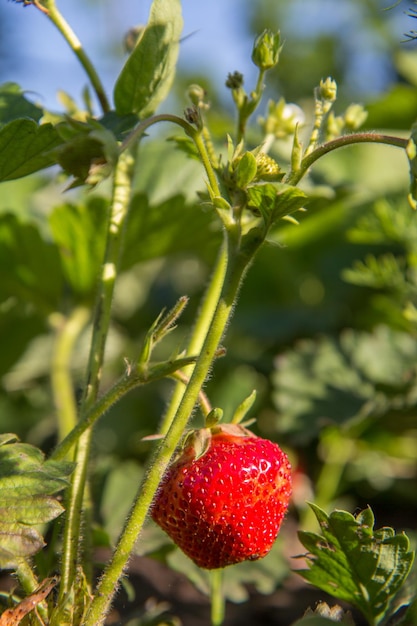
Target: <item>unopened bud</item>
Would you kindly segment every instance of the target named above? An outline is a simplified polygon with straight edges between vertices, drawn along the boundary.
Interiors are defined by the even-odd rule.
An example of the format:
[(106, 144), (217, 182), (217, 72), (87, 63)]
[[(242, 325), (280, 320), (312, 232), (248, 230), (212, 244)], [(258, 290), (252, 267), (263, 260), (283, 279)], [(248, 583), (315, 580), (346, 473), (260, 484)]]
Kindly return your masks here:
[(329, 77), (327, 77), (326, 80), (321, 80), (319, 86), (319, 95), (321, 99), (327, 102), (333, 103), (336, 99), (337, 95), (337, 85), (336, 81)]
[(200, 107), (204, 104), (204, 99), (206, 95), (204, 88), (197, 84), (193, 84), (188, 87), (187, 91), (187, 95), (193, 105)]
[(279, 59), (279, 55), (282, 48), (280, 45), (280, 32), (275, 33), (268, 29), (265, 29), (262, 34), (257, 37), (254, 44), (252, 54), (252, 61), (257, 67), (264, 71), (272, 68), (277, 65)]
[(243, 85), (243, 75), (236, 71), (233, 74), (229, 73), (225, 84), (226, 87), (232, 90), (236, 90), (241, 88)]

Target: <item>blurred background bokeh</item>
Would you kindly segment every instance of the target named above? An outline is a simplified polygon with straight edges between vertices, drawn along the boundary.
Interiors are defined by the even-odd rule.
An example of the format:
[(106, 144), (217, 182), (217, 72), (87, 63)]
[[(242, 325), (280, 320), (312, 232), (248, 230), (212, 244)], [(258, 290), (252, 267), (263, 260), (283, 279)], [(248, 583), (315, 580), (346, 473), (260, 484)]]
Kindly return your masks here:
[[(299, 226), (283, 223), (248, 273), (225, 343), (227, 355), (218, 361), (206, 389), (213, 404), (224, 408), (226, 420), (252, 389), (257, 389), (256, 432), (280, 442), (289, 452), (296, 472), (294, 501), (288, 528), (313, 524), (305, 500), (313, 500), (328, 511), (339, 505), (353, 512), (370, 504), (376, 512), (377, 525), (393, 525), (399, 530), (416, 531), (417, 505), (417, 270), (417, 219), (407, 202), (409, 176), (406, 155), (394, 148), (370, 145), (350, 148), (328, 156), (314, 168), (304, 186), (311, 199)], [(211, 108), (206, 114), (217, 146), (223, 151), (226, 132), (234, 133), (231, 95), (224, 85), (228, 72), (242, 71), (248, 92), (256, 76), (250, 57), (254, 37), (266, 27), (280, 30), (285, 43), (278, 67), (269, 75), (262, 115), (268, 98), (296, 103), (305, 111), (308, 129), (312, 119), (314, 89), (322, 78), (333, 76), (340, 87), (335, 112), (340, 115), (351, 102), (362, 103), (369, 113), (363, 128), (407, 136), (417, 114), (417, 48), (409, 36), (414, 27), (411, 1), (391, 6), (382, 0), (232, 0), (201, 3), (184, 0), (184, 37), (173, 94), (163, 107), (180, 115), (186, 104), (186, 86), (196, 82), (204, 85)], [(100, 251), (94, 248), (94, 234), (107, 201), (106, 184), (90, 192), (75, 190), (61, 195), (67, 183), (46, 173), (3, 184), (0, 190), (1, 243), (0, 260), (0, 336), (0, 430), (13, 432), (48, 451), (55, 442), (56, 427), (50, 375), (56, 337), (50, 326), (55, 314), (68, 316), (76, 306), (92, 306)], [(164, 130), (140, 149), (131, 222), (114, 307), (114, 320), (108, 346), (103, 388), (109, 387), (139, 351), (142, 337), (162, 308), (171, 306), (185, 293), (191, 300), (177, 330), (161, 349), (161, 358), (182, 347), (197, 310), (216, 255), (220, 234), (212, 214), (202, 211), (197, 193), (205, 190), (201, 168), (165, 140), (173, 130)], [(98, 426), (94, 449), (97, 523), (110, 543), (117, 537), (151, 447), (141, 437), (156, 432), (173, 385), (169, 381), (136, 390), (110, 410)], [(66, 91), (81, 105), (85, 76), (45, 16), (34, 8), (3, 1), (0, 5), (0, 82), (16, 81), (32, 100), (53, 111), (63, 108), (56, 91)], [(109, 93), (124, 61), (123, 36), (130, 27), (146, 21), (149, 2), (74, 0), (61, 6), (97, 66)], [(282, 540), (265, 562), (235, 567), (229, 578), (228, 597), (240, 602), (248, 597), (248, 585), (269, 594), (288, 576), (288, 563), (282, 560)], [(139, 549), (186, 573), (203, 590), (206, 579), (170, 547), (152, 526)], [(61, 249), (72, 244), (59, 230), (88, 214), (83, 235), (91, 257), (86, 266), (65, 259)], [(49, 259), (48, 307), (40, 306), (34, 294), (45, 282), (42, 263), (32, 263), (31, 289), (19, 289), (19, 280), (26, 280), (21, 267), (41, 255)], [(89, 332), (83, 334), (72, 359), (76, 390), (82, 385)], [(271, 152), (285, 168), (289, 147), (276, 142)], [(255, 116), (250, 134), (254, 146), (261, 137)], [(75, 285), (88, 269), (83, 290)]]

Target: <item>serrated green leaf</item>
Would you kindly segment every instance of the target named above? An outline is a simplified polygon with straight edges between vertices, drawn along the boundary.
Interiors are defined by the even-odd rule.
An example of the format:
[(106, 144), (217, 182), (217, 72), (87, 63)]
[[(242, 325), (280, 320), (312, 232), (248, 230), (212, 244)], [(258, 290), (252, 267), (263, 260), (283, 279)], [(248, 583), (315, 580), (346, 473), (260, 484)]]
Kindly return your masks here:
[[(60, 259), (56, 246), (44, 240), (37, 227), (33, 224), (21, 221), (14, 214), (2, 214), (0, 218), (0, 296), (6, 298), (11, 296), (16, 297), (23, 302), (29, 302), (45, 315), (57, 309), (62, 293), (62, 275)], [(48, 280), (44, 280), (47, 275)]]
[(84, 300), (92, 297), (95, 290), (96, 282), (104, 253), (108, 204), (105, 199), (96, 196), (90, 198), (86, 204), (65, 204), (55, 207), (49, 219), (51, 230), (56, 244), (60, 252), (63, 270), (65, 278), (75, 293)]
[(381, 325), (371, 333), (346, 330), (337, 339), (325, 338), (300, 342), (296, 348), (280, 355), (273, 381), (275, 389), (273, 399), (279, 413), (279, 431), (290, 433), (299, 441), (305, 443), (319, 434), (324, 425), (347, 425), (355, 420), (366, 419), (371, 413), (374, 417), (382, 415), (399, 406), (414, 406), (416, 389), (414, 385), (416, 378), (417, 347), (408, 333), (396, 331)]
[(309, 552), (306, 556), (309, 569), (297, 571), (301, 576), (322, 590), (339, 599), (350, 603), (359, 609), (371, 625), (378, 625), (383, 621), (390, 604), (408, 575), (414, 559), (414, 553), (410, 551), (409, 539), (403, 534), (397, 536), (392, 528), (384, 528), (374, 531), (374, 517), (370, 507), (355, 517), (348, 512), (336, 510), (328, 516), (324, 511), (314, 504), (310, 504), (320, 525), (321, 535), (303, 531), (299, 532), (300, 541)]
[(9, 82), (1, 85), (0, 88), (0, 127), (13, 120), (20, 118), (31, 118), (38, 123), (43, 114), (43, 109), (33, 103), (26, 98), (19, 85), (15, 83)]
[(61, 140), (55, 128), (50, 124), (38, 125), (35, 121), (28, 119), (16, 119), (5, 125), (0, 131), (0, 181), (12, 180), (22, 177), (56, 164), (56, 157), (53, 150), (61, 144)]
[(68, 477), (74, 466), (67, 462), (45, 461), (43, 453), (35, 447), (28, 444), (16, 442), (13, 435), (7, 434), (1, 439), (0, 454), (0, 568), (14, 568), (20, 558), (31, 556), (40, 550), (44, 544), (42, 536), (33, 526), (53, 520), (63, 512), (63, 507), (53, 495), (61, 491), (68, 486)]
[(281, 219), (286, 216), (290, 215), (304, 207), (308, 199), (307, 195), (302, 191), (296, 187), (290, 186), (283, 183), (274, 184), (268, 183), (258, 185), (248, 188), (248, 204), (249, 208), (254, 209), (260, 212), (268, 229), (274, 225)]
[(27, 525), (45, 523), (59, 516), (64, 510), (63, 506), (54, 497), (43, 495), (27, 496), (24, 502), (18, 497), (9, 496), (6, 498), (0, 496), (0, 525), (3, 523), (8, 523), (11, 518)]
[(116, 82), (114, 90), (114, 101), (117, 115), (123, 115), (134, 113), (143, 118), (153, 114), (156, 109), (168, 94), (174, 77), (182, 27), (181, 4), (178, 0), (153, 0), (148, 23), (134, 49), (127, 60)]

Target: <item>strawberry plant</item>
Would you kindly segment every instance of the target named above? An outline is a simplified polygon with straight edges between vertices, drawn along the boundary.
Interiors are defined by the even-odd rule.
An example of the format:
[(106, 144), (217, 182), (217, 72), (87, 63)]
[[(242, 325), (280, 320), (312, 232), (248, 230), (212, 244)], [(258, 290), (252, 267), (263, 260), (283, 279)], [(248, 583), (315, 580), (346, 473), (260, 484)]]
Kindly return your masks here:
[[(251, 58), (258, 76), (248, 92), (241, 72), (230, 72), (225, 83), (234, 106), (235, 120), (214, 133), (207, 90), (193, 82), (175, 112), (156, 112), (172, 93), (183, 26), (180, 0), (153, 0), (146, 26), (128, 33), (129, 54), (117, 77), (110, 100), (95, 67), (54, 0), (22, 0), (28, 11), (38, 11), (58, 30), (82, 66), (89, 84), (79, 107), (69, 94), (61, 94), (64, 111), (56, 113), (38, 104), (14, 82), (0, 87), (0, 180), (5, 191), (0, 221), (1, 324), (4, 350), (0, 362), (4, 390), (0, 444), (0, 567), (18, 577), (18, 591), (4, 592), (0, 624), (98, 625), (112, 622), (111, 612), (135, 555), (144, 555), (184, 573), (211, 597), (211, 623), (218, 626), (225, 621), (225, 598), (243, 600), (249, 584), (268, 594), (290, 575), (287, 560), (305, 547), (300, 577), (344, 605), (320, 604), (294, 622), (300, 626), (360, 622), (375, 626), (393, 623), (413, 624), (416, 614), (414, 555), (407, 535), (388, 526), (375, 530), (375, 516), (370, 505), (354, 515), (339, 505), (344, 483), (361, 484), (364, 490), (399, 476), (415, 479), (415, 237), (417, 142), (415, 127), (399, 135), (361, 129), (367, 118), (365, 107), (352, 103), (336, 115), (337, 83), (331, 77), (319, 81), (309, 113), (281, 97), (264, 104), (267, 77), (279, 64), (284, 45), (279, 32), (267, 28), (255, 38)], [(228, 354), (243, 284), (266, 258), (283, 287), (297, 262), (279, 267), (283, 242), (301, 264), (321, 233), (337, 225), (341, 206), (353, 209), (347, 231), (352, 243), (381, 244), (375, 253), (342, 265), (344, 279), (359, 289), (367, 287), (367, 316), (379, 322), (332, 337), (309, 337), (299, 344), (282, 346), (265, 379), (239, 366), (239, 350)], [(399, 150), (410, 185), (400, 187), (401, 211), (380, 199), (367, 210), (351, 196), (314, 178), (316, 166), (365, 144)], [(133, 624), (167, 624), (165, 605), (146, 603)], [(299, 292), (312, 307), (321, 301), (319, 280), (307, 272)], [(269, 402), (258, 403), (259, 418), (248, 431), (246, 418), (256, 400), (255, 386), (271, 388)], [(256, 279), (259, 299), (271, 296), (264, 271)], [(36, 213), (32, 204), (41, 192), (43, 211)], [(235, 360), (232, 371), (223, 363)], [(311, 529), (318, 521), (321, 535)]]

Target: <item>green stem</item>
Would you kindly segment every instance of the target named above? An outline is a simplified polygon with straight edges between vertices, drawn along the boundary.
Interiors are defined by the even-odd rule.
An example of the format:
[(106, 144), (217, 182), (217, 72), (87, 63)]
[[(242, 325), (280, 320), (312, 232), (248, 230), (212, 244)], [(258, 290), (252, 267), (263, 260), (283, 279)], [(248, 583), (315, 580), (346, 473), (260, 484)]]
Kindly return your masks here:
[(232, 244), (228, 249), (228, 267), (221, 295), (207, 334), (188, 385), (166, 436), (159, 445), (141, 484), (132, 510), (111, 560), (99, 584), (94, 598), (87, 613), (84, 626), (99, 626), (103, 624), (112, 602), (114, 595), (144, 523), (161, 478), (167, 467), (180, 441), (196, 402), (201, 388), (211, 367), (231, 314), (242, 280), (247, 268), (256, 252), (257, 246), (253, 246), (246, 254), (240, 254)]
[[(208, 287), (202, 300), (202, 304), (187, 348), (186, 355), (191, 355), (200, 354), (206, 336), (216, 308), (224, 282), (227, 262), (227, 246), (223, 244), (213, 273)], [(175, 387), (161, 425), (159, 429), (160, 433), (165, 435), (169, 429), (185, 391), (184, 386), (180, 383)], [(183, 370), (187, 376), (191, 376), (194, 366), (193, 363)]]
[(210, 572), (211, 592), (211, 626), (222, 626), (225, 615), (225, 600), (222, 587), (224, 570), (222, 569), (215, 569)]
[(140, 370), (137, 372), (126, 372), (115, 385), (104, 394), (80, 420), (75, 427), (55, 449), (50, 458), (54, 460), (62, 460), (67, 456), (69, 452), (78, 442), (83, 433), (95, 424), (108, 410), (131, 390), (143, 385), (168, 376), (173, 376), (176, 371), (182, 368), (184, 369), (191, 363), (195, 362), (195, 357), (190, 356), (154, 365), (145, 371)]
[(376, 133), (366, 132), (341, 136), (318, 147), (303, 158), (301, 162), (300, 168), (294, 171), (290, 171), (283, 182), (292, 185), (297, 185), (310, 168), (318, 159), (335, 150), (347, 146), (362, 143), (378, 143), (398, 147), (405, 150), (409, 141), (403, 138)]
[[(27, 560), (21, 558), (16, 569), (16, 574), (22, 588), (25, 592), (27, 596), (31, 595), (39, 586), (39, 582), (34, 573), (33, 569)], [(47, 605), (43, 600), (36, 607), (40, 617), (47, 622), (48, 619), (48, 612)]]
[[(104, 261), (101, 274), (93, 323), (89, 361), (87, 367), (86, 382), (80, 410), (80, 419), (84, 420), (96, 401), (101, 377), (106, 339), (110, 323), (111, 307), (122, 242), (122, 237), (130, 200), (132, 159), (129, 152), (125, 152), (120, 157), (115, 171)], [(59, 598), (63, 604), (73, 585), (78, 561), (81, 521), (92, 431), (90, 427), (79, 439), (75, 457), (76, 465), (69, 490), (63, 541), (60, 591)]]
[(75, 426), (77, 419), (77, 408), (74, 393), (73, 382), (71, 372), (71, 358), (75, 342), (83, 329), (87, 323), (90, 314), (87, 308), (81, 307), (77, 307), (68, 318), (60, 317), (58, 323), (54, 323), (57, 329), (52, 358), (51, 375), (51, 384), (57, 416), (58, 428), (58, 441), (62, 441)]
[(103, 86), (94, 66), (84, 50), (80, 41), (70, 26), (57, 8), (54, 0), (44, 0), (43, 4), (46, 14), (64, 38), (78, 59), (85, 71), (96, 94), (98, 100), (104, 114), (110, 110), (110, 106)]

